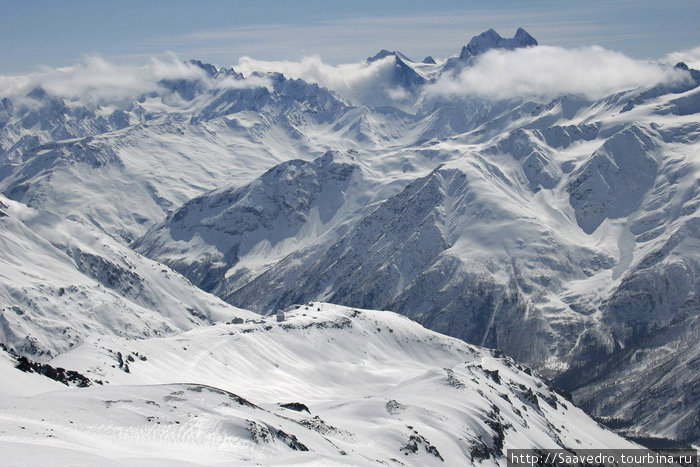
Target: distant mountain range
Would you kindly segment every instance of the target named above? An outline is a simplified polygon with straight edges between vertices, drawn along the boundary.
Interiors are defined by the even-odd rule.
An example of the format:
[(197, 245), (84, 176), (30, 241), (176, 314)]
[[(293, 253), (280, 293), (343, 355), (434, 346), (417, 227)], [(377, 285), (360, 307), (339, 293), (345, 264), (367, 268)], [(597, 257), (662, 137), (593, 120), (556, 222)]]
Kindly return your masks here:
[[(211, 375), (205, 344), (234, 319), (247, 320), (309, 302), (327, 302), (352, 308), (396, 311), (429, 329), (507, 354), (573, 394), (573, 401), (622, 435), (638, 438), (665, 438), (689, 445), (700, 445), (700, 250), (700, 73), (682, 64), (666, 67), (676, 79), (596, 97), (564, 93), (547, 99), (430, 93), (432, 85), (476, 66), (485, 54), (538, 47), (537, 41), (521, 28), (509, 39), (491, 30), (472, 38), (457, 57), (416, 62), (397, 51), (382, 50), (362, 66), (376, 67), (378, 78), (349, 98), (336, 91), (279, 73), (262, 72), (246, 74), (196, 61), (185, 62), (189, 76), (159, 80), (157, 89), (125, 101), (97, 103), (58, 95), (38, 86), (23, 95), (0, 96), (0, 242), (0, 340), (10, 351), (5, 359), (26, 358), (79, 370), (90, 378), (145, 385), (175, 381), (114, 370), (95, 339), (104, 339), (108, 349), (133, 347), (175, 362), (189, 358), (174, 346), (157, 350), (161, 342), (196, 349), (207, 370), (177, 382), (203, 382), (199, 375)], [(276, 408), (258, 416), (238, 407), (236, 434), (247, 426), (278, 450), (292, 432), (306, 447), (302, 434), (271, 421), (285, 410)], [(407, 368), (425, 343), (445, 338), (420, 329), (421, 338), (381, 340)], [(450, 371), (434, 365), (410, 394), (434, 390), (440, 377), (468, 382), (470, 369), (450, 360)], [(412, 435), (419, 453), (434, 462), (430, 446), (456, 460), (455, 439), (440, 446), (426, 431)], [(136, 390), (145, 401), (176, 392), (204, 394), (218, 404), (221, 393), (187, 387), (143, 388)], [(349, 445), (358, 442), (355, 420), (347, 417), (337, 428)], [(489, 456), (500, 456), (493, 432), (469, 440), (482, 440)], [(494, 393), (516, 407), (513, 385), (494, 385)], [(550, 430), (546, 442), (573, 447), (569, 438)], [(177, 371), (177, 365), (154, 363), (154, 375)], [(309, 357), (294, 341), (278, 351)], [(358, 349), (375, 338), (350, 334)], [(415, 325), (386, 312), (387, 318), (413, 330)], [(320, 453), (328, 447), (320, 438), (307, 446)], [(371, 410), (352, 395), (355, 413)], [(370, 312), (382, 330), (389, 327), (380, 313)], [(518, 373), (525, 386), (541, 381)], [(382, 385), (370, 397), (389, 397)], [(295, 323), (312, 322), (299, 311)], [(257, 405), (251, 384), (245, 396)], [(501, 373), (509, 359), (495, 359)], [(438, 436), (457, 429), (448, 422)], [(474, 461), (474, 449), (459, 454)], [(331, 306), (338, 317), (350, 311)], [(477, 396), (488, 405), (491, 394)]]

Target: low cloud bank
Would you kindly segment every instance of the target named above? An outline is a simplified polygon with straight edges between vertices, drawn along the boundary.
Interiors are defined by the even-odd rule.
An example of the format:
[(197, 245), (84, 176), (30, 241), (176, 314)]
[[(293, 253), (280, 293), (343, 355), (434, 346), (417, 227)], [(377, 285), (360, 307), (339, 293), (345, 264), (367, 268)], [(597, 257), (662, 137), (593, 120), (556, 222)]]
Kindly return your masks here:
[[(279, 72), (290, 78), (298, 78), (332, 90), (350, 102), (376, 104), (377, 98), (383, 96), (390, 102), (411, 98), (405, 90), (390, 83), (395, 70), (392, 56), (369, 63), (365, 62), (335, 65), (326, 64), (319, 56), (306, 57), (298, 61), (264, 61), (242, 56), (233, 68), (245, 76), (245, 81), (229, 77), (213, 80), (199, 67), (170, 54), (162, 58), (152, 58), (142, 65), (115, 64), (96, 56), (86, 57), (82, 64), (61, 68), (42, 68), (36, 72), (19, 76), (0, 76), (0, 91), (4, 97), (23, 96), (38, 85), (53, 95), (92, 104), (105, 104), (132, 100), (143, 94), (161, 90), (160, 80), (199, 79), (207, 88), (236, 88), (266, 86), (269, 81), (252, 73), (257, 72)], [(691, 67), (700, 68), (700, 47), (667, 55), (657, 63), (639, 60), (597, 46), (573, 49), (549, 46), (539, 46), (511, 51), (492, 50), (477, 57), (473, 64), (455, 73), (446, 73), (422, 90), (426, 96), (472, 96), (494, 99), (522, 98), (545, 99), (561, 94), (575, 94), (594, 99), (632, 88), (688, 79), (688, 74), (672, 68), (677, 61), (684, 61)]]
[(39, 71), (19, 76), (0, 76), (0, 88), (3, 92), (3, 96), (14, 97), (22, 97), (36, 87), (40, 87), (51, 95), (89, 104), (107, 104), (133, 100), (144, 94), (164, 90), (159, 83), (163, 80), (200, 80), (205, 86), (221, 88), (240, 88), (266, 85), (268, 81), (262, 78), (253, 78), (249, 80), (239, 80), (229, 77), (214, 82), (203, 69), (189, 62), (184, 62), (173, 54), (169, 54), (164, 58), (150, 58), (147, 63), (139, 65), (129, 64), (115, 64), (97, 56), (87, 56), (82, 63), (74, 66), (58, 68), (42, 67)]
[(663, 82), (672, 82), (687, 79), (688, 75), (669, 66), (633, 59), (622, 54), (596, 46), (574, 49), (549, 46), (539, 46), (511, 51), (492, 50), (478, 57), (472, 66), (465, 68), (456, 74), (444, 75), (426, 89), (428, 95), (471, 95), (495, 99), (520, 98), (547, 98), (562, 94), (576, 94), (592, 99), (599, 98), (617, 92), (642, 86), (648, 86)]
[[(545, 99), (564, 94), (576, 94), (592, 99), (600, 98), (613, 93), (643, 86), (649, 86), (664, 82), (669, 83), (688, 79), (687, 73), (676, 70), (669, 64), (671, 55), (678, 61), (685, 60), (691, 66), (700, 59), (700, 47), (693, 50), (670, 55), (659, 63), (630, 58), (626, 55), (597, 46), (573, 49), (550, 46), (538, 46), (510, 51), (504, 50), (492, 50), (477, 57), (473, 64), (455, 73), (445, 73), (435, 82), (425, 87), (424, 92), (427, 96), (472, 96), (494, 99), (524, 98), (529, 99)], [(384, 85), (393, 65), (393, 58), (389, 57), (369, 64), (365, 62), (339, 65), (330, 65), (323, 62), (321, 58), (315, 56), (296, 61), (262, 61), (243, 56), (234, 68), (245, 75), (258, 71), (262, 72), (277, 71), (289, 77), (302, 79), (330, 89), (349, 100), (358, 103), (367, 92)], [(390, 98), (402, 98), (401, 89), (387, 88)]]
[(316, 84), (334, 91), (340, 96), (352, 102), (357, 103), (370, 91), (388, 81), (393, 65), (393, 57), (389, 57), (370, 63), (363, 62), (337, 65), (326, 64), (319, 56), (309, 56), (297, 61), (262, 61), (247, 57), (240, 58), (234, 69), (247, 77), (254, 72), (279, 72), (290, 78), (299, 79)]

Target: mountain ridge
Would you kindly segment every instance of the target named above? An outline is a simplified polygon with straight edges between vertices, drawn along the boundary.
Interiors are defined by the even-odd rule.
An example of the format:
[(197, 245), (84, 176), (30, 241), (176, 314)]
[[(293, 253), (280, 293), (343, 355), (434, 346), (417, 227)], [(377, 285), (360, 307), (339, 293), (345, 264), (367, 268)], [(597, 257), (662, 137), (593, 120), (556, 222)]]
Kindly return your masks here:
[[(646, 370), (661, 377), (673, 363), (691, 369), (694, 364), (698, 279), (698, 148), (700, 133), (697, 71), (681, 66), (674, 69), (687, 79), (616, 92), (600, 99), (568, 94), (545, 99), (439, 95), (427, 91), (451, 71), (446, 63), (415, 63), (396, 52), (385, 51), (364, 69), (376, 70), (378, 79), (349, 98), (317, 84), (271, 72), (244, 74), (195, 61), (183, 64), (188, 71), (127, 102), (105, 104), (55, 95), (37, 85), (21, 97), (3, 98), (0, 108), (0, 188), (7, 198), (0, 223), (29, 250), (50, 251), (68, 278), (76, 277), (87, 291), (104, 282), (115, 264), (129, 277), (129, 268), (116, 254), (141, 268), (149, 264), (138, 251), (183, 273), (191, 282), (238, 306), (263, 313), (310, 301), (331, 300), (348, 306), (399, 311), (429, 327), (479, 345), (497, 347), (563, 384), (593, 415), (622, 420), (626, 434), (657, 434), (697, 444), (698, 428), (691, 420), (699, 409), (682, 387), (698, 383), (692, 371), (675, 373), (677, 381), (662, 377), (658, 387), (640, 376)], [(3, 299), (3, 339), (25, 355), (54, 355), (82, 342), (90, 334), (83, 331), (51, 342), (54, 327), (39, 319), (41, 314), (76, 317), (69, 327), (80, 328), (106, 295), (94, 293), (81, 312), (54, 295), (63, 285), (51, 290), (31, 286), (32, 306), (8, 292)], [(176, 332), (230, 318), (232, 307), (198, 292), (167, 267), (162, 268), (187, 292), (180, 302), (201, 301), (215, 310), (229, 310), (215, 319), (199, 319), (178, 303)], [(44, 229), (39, 236), (12, 214), (27, 209), (15, 203), (29, 204), (32, 212), (49, 211), (68, 232), (90, 227), (72, 241)], [(476, 37), (464, 70), (474, 66), (474, 52), (534, 46), (523, 31), (508, 40), (492, 31)], [(16, 247), (8, 247), (5, 260), (21, 276), (45, 276), (43, 259), (27, 260)], [(615, 380), (626, 380), (624, 404), (617, 405), (607, 389)], [(107, 296), (116, 303), (134, 299), (119, 280)], [(142, 276), (146, 288), (165, 279), (162, 272)], [(20, 344), (22, 335), (42, 335), (43, 345)], [(110, 247), (84, 248), (92, 234)], [(2, 277), (3, 290), (18, 289), (16, 278)], [(162, 302), (145, 313), (156, 319)], [(41, 308), (48, 299), (56, 308)]]

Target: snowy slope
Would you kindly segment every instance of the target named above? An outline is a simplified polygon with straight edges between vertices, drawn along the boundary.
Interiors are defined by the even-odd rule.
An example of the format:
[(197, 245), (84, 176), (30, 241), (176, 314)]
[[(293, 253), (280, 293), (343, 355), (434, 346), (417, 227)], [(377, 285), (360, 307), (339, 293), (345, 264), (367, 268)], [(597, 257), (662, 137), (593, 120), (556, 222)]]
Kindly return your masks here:
[(337, 153), (330, 152), (311, 162), (294, 160), (280, 164), (267, 172), (250, 184), (240, 188), (225, 188), (192, 200), (164, 221), (169, 227), (134, 244), (137, 250), (154, 258), (167, 259), (168, 264), (188, 277), (203, 289), (220, 294), (226, 292), (226, 284), (234, 274), (238, 282), (243, 271), (230, 271), (231, 266), (237, 264), (240, 258), (253, 256), (263, 262), (262, 266), (273, 264), (298, 248), (307, 236), (315, 238), (336, 227), (343, 215), (360, 207), (365, 196), (360, 193), (353, 193), (359, 200), (351, 200), (348, 196), (351, 186), (361, 183), (360, 171), (352, 156), (344, 157)]
[[(588, 373), (591, 366), (618, 361), (617, 350), (634, 347), (673, 323), (697, 316), (698, 266), (697, 246), (698, 164), (697, 117), (662, 114), (671, 102), (692, 97), (698, 90), (652, 96), (629, 111), (621, 111), (647, 91), (631, 93), (592, 103), (577, 98), (558, 99), (544, 106), (522, 105), (445, 142), (428, 141), (399, 149), (359, 152), (355, 158), (359, 177), (338, 188), (348, 202), (332, 208), (343, 215), (328, 223), (303, 214), (324, 209), (318, 200), (305, 197), (295, 231), (278, 238), (256, 228), (209, 242), (203, 232), (230, 231), (230, 224), (219, 212), (258, 210), (272, 216), (275, 205), (297, 206), (301, 195), (324, 183), (325, 175), (285, 178), (282, 164), (250, 185), (227, 190), (238, 194), (228, 206), (220, 204), (221, 191), (197, 197), (196, 204), (217, 206), (215, 212), (190, 215), (190, 205), (174, 213), (137, 243), (138, 250), (185, 273), (190, 279), (234, 304), (260, 312), (310, 300), (325, 300), (352, 306), (394, 310), (412, 317), (431, 328), (479, 344), (499, 348), (561, 380), (570, 389), (585, 394), (579, 372)], [(638, 425), (640, 417), (628, 417), (631, 427), (668, 434), (679, 412), (671, 411), (666, 422)], [(694, 437), (698, 427), (692, 426), (672, 435)], [(685, 372), (684, 384), (696, 384), (696, 372)], [(201, 251), (211, 252), (214, 261), (201, 265)], [(692, 339), (677, 342), (686, 351), (696, 347)], [(283, 179), (294, 187), (280, 191), (275, 188)], [(676, 399), (683, 397), (682, 384), (671, 391)], [(613, 362), (605, 365), (617, 381)], [(277, 173), (276, 182), (262, 182)], [(377, 185), (388, 189), (377, 193)]]
[[(424, 329), (416, 323), (395, 314), (313, 303), (288, 312), (284, 322), (278, 323), (274, 317), (242, 323), (201, 328), (168, 338), (129, 340), (111, 336), (98, 337), (52, 360), (51, 364), (78, 369), (87, 376), (110, 382), (103, 386), (55, 391), (28, 398), (5, 396), (0, 397), (0, 445), (9, 464), (45, 459), (49, 452), (56, 459), (76, 459), (80, 466), (106, 457), (106, 462), (186, 462), (194, 464), (337, 465), (376, 465), (382, 463), (417, 465), (505, 465), (504, 451), (516, 447), (618, 448), (635, 446), (604, 429), (524, 367), (507, 358)], [(129, 357), (126, 368), (117, 366), (116, 353)], [(40, 450), (26, 450), (30, 446), (41, 446)]]
[[(0, 130), (0, 190), (12, 199), (95, 226), (127, 243), (142, 235), (148, 227), (191, 198), (219, 186), (258, 175), (275, 163), (294, 158), (301, 147), (305, 158), (310, 142), (297, 128), (309, 124), (326, 125), (341, 118), (349, 108), (326, 90), (299, 80), (289, 80), (278, 74), (248, 79), (233, 78), (222, 69), (212, 78), (162, 84), (161, 92), (145, 96), (126, 105), (94, 106), (49, 95), (39, 87), (14, 102), (7, 99), (8, 120)], [(114, 113), (119, 115), (118, 123), (112, 123)]]
[(144, 258), (110, 237), (82, 224), (61, 219), (54, 214), (35, 210), (1, 196), (0, 206), (0, 342), (21, 353), (37, 356), (56, 355), (83, 341), (89, 335), (113, 334), (133, 338), (169, 334), (238, 317), (250, 317), (250, 313), (230, 306), (198, 289), (181, 276), (165, 266)]

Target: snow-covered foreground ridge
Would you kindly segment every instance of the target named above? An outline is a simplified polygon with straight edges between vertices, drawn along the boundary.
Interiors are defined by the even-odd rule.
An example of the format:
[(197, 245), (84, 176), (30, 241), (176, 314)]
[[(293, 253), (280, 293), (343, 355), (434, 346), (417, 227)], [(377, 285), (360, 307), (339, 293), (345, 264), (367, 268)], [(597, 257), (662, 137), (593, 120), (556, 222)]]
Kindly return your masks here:
[(700, 398), (695, 388), (700, 387), (700, 254), (700, 72), (680, 63), (637, 61), (597, 47), (571, 50), (542, 46), (522, 29), (509, 39), (489, 30), (467, 42), (458, 57), (414, 62), (400, 52), (382, 51), (362, 63), (332, 67), (312, 58), (296, 63), (241, 60), (235, 70), (194, 61), (152, 62), (144, 67), (115, 67), (93, 57), (83, 65), (0, 80), (0, 185), (0, 202), (0, 342), (36, 360), (49, 359), (98, 334), (135, 338), (165, 336), (250, 314), (234, 306), (262, 314), (309, 300), (398, 312), (431, 329), (477, 345), (500, 349), (571, 391), (577, 404), (626, 434), (669, 438), (700, 445)]
[(0, 366), (3, 379), (18, 382), (3, 389), (0, 399), (0, 441), (5, 466), (31, 463), (133, 465), (150, 462), (174, 465), (175, 461), (194, 464), (337, 465), (504, 465), (506, 449), (535, 447), (618, 448), (635, 446), (600, 426), (531, 371), (507, 357), (428, 330), (406, 318), (392, 313), (355, 309), (313, 302), (288, 312), (283, 323), (272, 317), (195, 329), (176, 336), (133, 340), (106, 336), (92, 338), (80, 346), (50, 361), (51, 365), (74, 369), (96, 382), (90, 388), (60, 388), (61, 384), (38, 386), (35, 380), (42, 377), (13, 369), (11, 358), (3, 351)]

